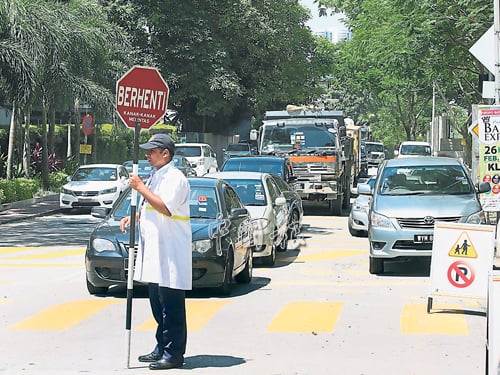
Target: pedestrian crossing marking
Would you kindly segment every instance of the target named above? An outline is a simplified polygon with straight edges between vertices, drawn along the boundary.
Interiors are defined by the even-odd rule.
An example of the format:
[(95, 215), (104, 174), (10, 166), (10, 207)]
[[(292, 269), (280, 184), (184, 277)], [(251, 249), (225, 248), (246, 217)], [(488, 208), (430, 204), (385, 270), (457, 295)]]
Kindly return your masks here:
[(47, 259), (65, 257), (69, 256), (82, 255), (85, 253), (85, 248), (77, 248), (79, 249), (74, 249), (62, 251), (55, 251), (46, 253), (38, 254), (23, 255), (3, 258), (1, 259), (10, 260), (18, 260), (23, 259), (27, 260), (32, 259)]
[(295, 262), (312, 261), (318, 261), (330, 259), (333, 259), (349, 257), (366, 253), (366, 251), (338, 250), (331, 251), (323, 252), (311, 254), (301, 254), (294, 260)]
[(38, 331), (52, 330), (59, 331), (68, 329), (78, 324), (82, 321), (92, 316), (109, 305), (114, 304), (121, 303), (121, 301), (99, 299), (101, 300), (80, 300), (52, 306), (35, 315), (7, 328), (10, 330), (40, 330)]
[[(223, 307), (232, 302), (225, 300), (212, 300), (208, 301), (198, 300), (186, 300), (187, 327), (189, 332), (193, 332), (201, 330), (220, 310)], [(157, 326), (155, 319), (151, 317), (135, 328), (137, 330), (155, 330)]]
[[(463, 311), (462, 307), (457, 304), (433, 304), (433, 311), (438, 310), (445, 310), (444, 312), (439, 312), (427, 313), (427, 304), (406, 304), (403, 308), (401, 316), (401, 328), (402, 334), (426, 334), (449, 335), (469, 335), (468, 326), (464, 314), (457, 314), (456, 311)], [(453, 312), (446, 314), (446, 310)]]
[(450, 250), (448, 254), (450, 257), (471, 258), (477, 258), (478, 256), (477, 252), (467, 232), (463, 231), (453, 246)]
[(41, 248), (33, 247), (0, 247), (0, 254), (6, 254), (16, 252), (22, 252), (26, 251), (37, 250)]
[(268, 332), (331, 332), (334, 328), (345, 302), (303, 302), (293, 302), (286, 305), (275, 317), (267, 329)]

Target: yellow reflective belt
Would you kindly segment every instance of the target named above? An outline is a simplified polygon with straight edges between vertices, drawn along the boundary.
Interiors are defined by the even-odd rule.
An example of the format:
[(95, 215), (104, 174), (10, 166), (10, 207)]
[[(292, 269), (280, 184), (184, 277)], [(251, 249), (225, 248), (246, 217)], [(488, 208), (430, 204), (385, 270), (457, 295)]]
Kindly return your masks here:
[[(190, 219), (190, 217), (186, 217), (177, 215), (170, 215), (172, 216), (163, 215), (166, 216), (168, 218), (176, 220), (189, 221)], [(146, 210), (154, 210), (156, 211), (154, 207), (148, 204), (148, 205), (145, 206)], [(157, 212), (160, 214), (162, 213)]]

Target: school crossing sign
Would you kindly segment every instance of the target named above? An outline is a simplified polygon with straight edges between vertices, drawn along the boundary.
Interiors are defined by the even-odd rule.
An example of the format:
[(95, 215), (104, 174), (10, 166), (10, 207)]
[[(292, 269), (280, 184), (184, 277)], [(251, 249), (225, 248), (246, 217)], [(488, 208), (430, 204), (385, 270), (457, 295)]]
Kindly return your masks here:
[(435, 226), (432, 252), (429, 296), (449, 296), (479, 298), (487, 298), (488, 280), (488, 272), (492, 269), (495, 232), (495, 226), (456, 223), (436, 222)]

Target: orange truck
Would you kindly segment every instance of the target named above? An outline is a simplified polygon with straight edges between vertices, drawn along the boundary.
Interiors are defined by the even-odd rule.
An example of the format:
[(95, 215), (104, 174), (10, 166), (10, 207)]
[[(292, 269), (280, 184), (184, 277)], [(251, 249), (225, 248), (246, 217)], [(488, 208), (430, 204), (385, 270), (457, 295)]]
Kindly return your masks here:
[(345, 119), (342, 111), (319, 110), (293, 106), (289, 106), (286, 111), (266, 111), (262, 126), (256, 134), (259, 153), (263, 155), (287, 156), (292, 163), (293, 171), (295, 178), (294, 185), (295, 189), (300, 195), (305, 205), (327, 205), (330, 215), (341, 215), (343, 210), (348, 208), (350, 203), (350, 190), (356, 179), (356, 168), (352, 168), (356, 161), (353, 137), (347, 136)]

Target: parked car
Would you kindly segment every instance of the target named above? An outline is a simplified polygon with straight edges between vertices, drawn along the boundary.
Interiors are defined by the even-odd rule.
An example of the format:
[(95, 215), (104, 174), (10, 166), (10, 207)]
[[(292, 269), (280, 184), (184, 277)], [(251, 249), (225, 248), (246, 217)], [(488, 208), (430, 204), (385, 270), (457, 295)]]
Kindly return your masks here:
[[(152, 170), (151, 166), (147, 160), (138, 160), (138, 176), (142, 178), (143, 181), (146, 181), (150, 176)], [(123, 163), (129, 174), (132, 173), (133, 167), (133, 162), (134, 161), (130, 160)]]
[(122, 165), (118, 164), (91, 164), (81, 166), (76, 170), (72, 176), (68, 177), (68, 183), (61, 188), (60, 199), (60, 208), (67, 211), (68, 210), (80, 208), (90, 208), (98, 206), (111, 208), (120, 195), (125, 191), (129, 183), (129, 175), (126, 168)]
[[(359, 194), (356, 199), (352, 202), (350, 212), (348, 218), (348, 227), (349, 233), (353, 236), (367, 236), (368, 226), (368, 213), (370, 200), (370, 196), (363, 194)], [(377, 176), (372, 176), (363, 182), (369, 185), (373, 189), (374, 184)]]
[(251, 215), (253, 227), (253, 238), (254, 242), (253, 251), (253, 256), (261, 259), (264, 265), (270, 266), (274, 265), (276, 257), (276, 251), (285, 251), (287, 248), (288, 216), (288, 211), (286, 199), (283, 193), (270, 174), (266, 173), (252, 172), (221, 172), (207, 175), (207, 176), (223, 179), (232, 186)]
[(176, 144), (176, 149), (175, 154), (183, 156), (187, 158), (191, 164), (195, 169), (198, 176), (202, 176), (208, 173), (214, 173), (219, 170), (216, 155), (211, 146), (207, 144), (203, 143), (183, 143), (181, 144)]
[(490, 188), (489, 183), (481, 182), (476, 189), (465, 166), (458, 159), (441, 157), (416, 157), (414, 158), (399, 158), (386, 161), (381, 166), (373, 189), (367, 184), (358, 185), (358, 193), (371, 195), (371, 200), (369, 214), (368, 235), (370, 247), (369, 268), (370, 273), (375, 274), (384, 272), (384, 261), (401, 257), (431, 257), (434, 227), (435, 221), (481, 224), (485, 222), (485, 216), (478, 197), (478, 193), (488, 192)]
[[(248, 283), (252, 280), (253, 262), (251, 245), (252, 237), (252, 228), (250, 215), (230, 185), (222, 180), (203, 178), (189, 178), (190, 190), (190, 211), (192, 235), (192, 258), (193, 288), (217, 288), (223, 294), (230, 294), (233, 278), (238, 282)], [(104, 219), (93, 231), (88, 242), (85, 255), (87, 288), (90, 294), (102, 294), (107, 292), (110, 286), (127, 283), (130, 233), (123, 234), (118, 226), (122, 217), (130, 215), (131, 195), (129, 189), (111, 210), (107, 208), (99, 208), (92, 210), (92, 215)], [(136, 230), (136, 243), (138, 243), (138, 230)]]
[(406, 157), (431, 156), (432, 152), (430, 143), (426, 142), (418, 141), (405, 141), (400, 144), (398, 151), (396, 152), (397, 158)]
[(182, 171), (183, 174), (187, 177), (195, 177), (197, 176), (196, 171), (191, 164), (188, 159), (183, 156), (179, 155), (174, 155), (172, 159), (172, 162), (175, 167)]
[(253, 156), (249, 157), (233, 157), (225, 161), (220, 171), (249, 171), (276, 174), (289, 183), (293, 182), (295, 179), (292, 164), (289, 158), (285, 157), (271, 156)]

